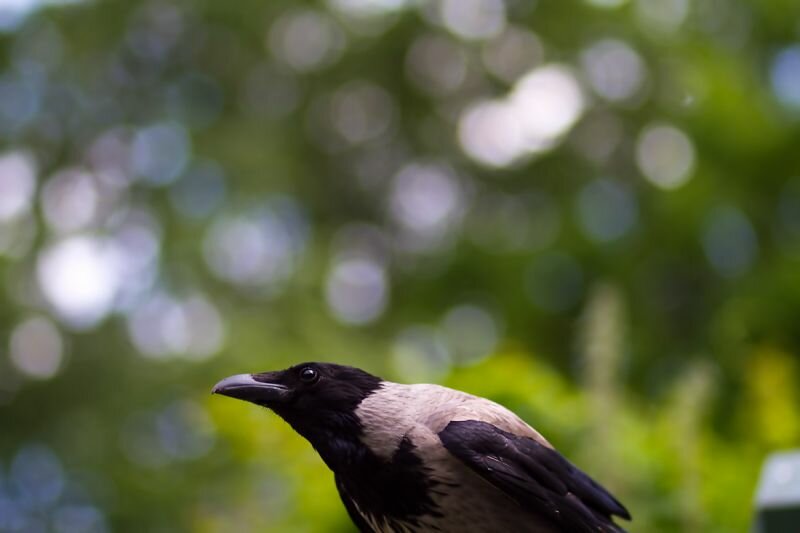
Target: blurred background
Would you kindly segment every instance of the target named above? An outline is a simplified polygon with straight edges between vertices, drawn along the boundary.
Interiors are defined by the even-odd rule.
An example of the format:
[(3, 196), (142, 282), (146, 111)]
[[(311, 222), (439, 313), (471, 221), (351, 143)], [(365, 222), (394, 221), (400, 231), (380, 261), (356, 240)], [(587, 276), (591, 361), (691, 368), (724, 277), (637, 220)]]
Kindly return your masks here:
[(637, 532), (742, 532), (750, 526), (759, 467), (767, 453), (800, 443), (800, 328), (800, 4), (795, 0), (750, 1), (718, 0), (330, 0), (326, 2), (174, 0), (144, 1), (0, 0), (0, 532), (353, 532), (328, 472), (309, 445), (272, 414), (250, 405), (208, 395), (213, 383), (230, 374), (279, 368), (311, 359), (353, 364), (396, 381), (442, 383), (495, 399), (520, 413), (575, 462), (615, 491), (633, 512)]

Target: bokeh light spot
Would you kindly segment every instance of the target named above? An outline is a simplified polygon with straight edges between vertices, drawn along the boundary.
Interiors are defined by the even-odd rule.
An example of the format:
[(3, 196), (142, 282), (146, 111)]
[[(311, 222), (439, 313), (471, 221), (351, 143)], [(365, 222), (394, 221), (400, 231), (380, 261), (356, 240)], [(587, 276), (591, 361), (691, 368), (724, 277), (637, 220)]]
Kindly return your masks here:
[(337, 91), (333, 96), (331, 103), (331, 121), (337, 133), (349, 144), (356, 145), (375, 139), (389, 129), (395, 113), (392, 98), (383, 88), (366, 81), (356, 81), (348, 84)]
[(62, 465), (58, 458), (49, 448), (39, 444), (31, 444), (21, 449), (14, 458), (10, 470), (11, 482), (23, 501), (23, 508), (41, 509), (53, 504), (59, 499), (63, 492), (66, 482)]
[(701, 238), (704, 250), (709, 261), (718, 273), (725, 277), (731, 278), (740, 276), (749, 270), (757, 258), (758, 252), (758, 240), (754, 229), (747, 217), (740, 209), (732, 206), (723, 206), (714, 209), (707, 217)]
[(583, 0), (588, 4), (598, 8), (611, 9), (617, 8), (627, 3), (629, 0)]
[(445, 165), (412, 163), (403, 168), (393, 179), (389, 208), (391, 216), (401, 229), (405, 240), (404, 244), (413, 250), (423, 251), (437, 247), (453, 231), (463, 215), (466, 198), (457, 178), (451, 169)]
[(376, 17), (382, 15), (395, 12), (400, 10), (409, 4), (409, 0), (327, 0), (332, 7), (340, 12), (359, 19)]
[(503, 0), (441, 0), (440, 5), (442, 21), (447, 28), (460, 37), (467, 39), (484, 39), (493, 37), (499, 34), (505, 26), (505, 5)]
[(209, 216), (221, 205), (225, 198), (226, 188), (225, 175), (220, 165), (212, 161), (200, 161), (192, 164), (180, 179), (173, 184), (170, 190), (170, 198), (175, 209), (183, 216), (193, 219), (199, 219)]
[(406, 73), (410, 80), (422, 91), (434, 96), (441, 96), (456, 92), (463, 84), (468, 72), (466, 52), (460, 46), (451, 39), (443, 36), (425, 34), (413, 41), (407, 53), (405, 63)]
[(387, 276), (382, 265), (374, 261), (364, 258), (353, 258), (344, 260), (336, 263), (329, 274), (326, 284), (326, 299), (334, 317), (344, 323), (360, 325), (374, 321), (381, 315), (387, 306), (388, 298)]
[(786, 106), (796, 110), (800, 110), (800, 45), (795, 45), (782, 50), (773, 58), (770, 75), (772, 87), (779, 101)]
[(195, 360), (203, 360), (219, 352), (225, 340), (225, 329), (221, 314), (211, 302), (202, 294), (193, 294), (185, 298), (179, 299), (162, 292), (156, 292), (137, 306), (128, 316), (128, 331), (132, 341), (141, 354), (154, 358), (165, 358), (173, 356), (180, 356)]
[(407, 383), (418, 383), (435, 382), (440, 379), (449, 371), (451, 364), (451, 356), (445, 342), (439, 333), (434, 328), (419, 325), (406, 328), (396, 338), (392, 349), (391, 358), (392, 367), (399, 377)]
[(584, 108), (584, 97), (575, 77), (568, 68), (560, 65), (546, 65), (532, 71), (520, 79), (506, 99), (482, 101), (466, 108), (460, 117), (458, 135), (462, 147), (469, 156), (478, 162), (490, 166), (506, 166), (527, 155), (545, 151), (554, 147), (561, 136), (567, 132), (580, 117)]
[(301, 73), (315, 71), (330, 65), (338, 59), (344, 49), (345, 43), (344, 33), (334, 20), (322, 11), (307, 9), (289, 11), (282, 15), (270, 28), (268, 39), (268, 45), (273, 55)]
[(695, 164), (695, 150), (691, 139), (681, 130), (671, 125), (660, 123), (648, 125), (638, 137), (636, 151), (636, 159), (640, 170), (649, 181), (658, 186), (665, 189), (675, 189), (687, 182), (692, 176)]
[(471, 304), (457, 306), (449, 310), (442, 321), (441, 327), (448, 345), (452, 352), (452, 359), (459, 364), (470, 364), (475, 363), (492, 354), (495, 349), (500, 337), (500, 327), (492, 314), (482, 307)]
[(543, 60), (544, 54), (543, 46), (538, 36), (525, 28), (513, 26), (509, 26), (504, 32), (484, 44), (481, 56), (484, 64), (488, 71), (498, 78), (509, 83), (515, 82), (520, 76), (536, 67)]
[(617, 102), (623, 101), (633, 98), (640, 91), (645, 80), (645, 65), (638, 53), (625, 42), (613, 39), (604, 39), (593, 44), (581, 54), (581, 62), (584, 70), (593, 89), (598, 95), (607, 100)]
[(45, 317), (34, 317), (26, 320), (15, 327), (11, 334), (9, 354), (11, 361), (15, 368), (27, 376), (36, 379), (49, 379), (56, 375), (61, 367), (64, 349), (62, 337), (55, 325)]
[(36, 165), (31, 155), (21, 151), (11, 151), (0, 155), (0, 222), (12, 219), (25, 213), (30, 209), (36, 186)]
[(661, 33), (671, 33), (677, 31), (683, 23), (689, 12), (689, 0), (637, 0), (635, 6), (635, 13), (641, 25), (648, 30), (654, 30)]
[(227, 215), (217, 219), (208, 231), (204, 243), (204, 254), (207, 262), (213, 272), (222, 279), (235, 284), (272, 292), (282, 287), (295, 270), (297, 259), (306, 246), (308, 224), (302, 211), (290, 198), (276, 198), (257, 207), (246, 210), (238, 215)]
[(577, 203), (579, 218), (584, 233), (590, 238), (598, 242), (606, 242), (618, 239), (630, 231), (636, 224), (638, 213), (638, 207), (635, 197), (629, 187), (620, 182), (606, 179), (600, 179), (587, 184), (579, 193)]
[(86, 236), (75, 236), (51, 244), (40, 253), (37, 266), (38, 281), (44, 296), (61, 318), (71, 326), (81, 329), (91, 327), (105, 317), (112, 307), (119, 284), (119, 256), (113, 244), (104, 239)]
[(133, 168), (135, 173), (154, 185), (162, 185), (172, 182), (182, 173), (190, 155), (190, 142), (186, 129), (178, 123), (172, 122), (166, 122), (152, 125), (139, 130), (134, 137), (131, 152)]
[(550, 148), (558, 137), (566, 133), (582, 114), (584, 107), (583, 93), (572, 71), (563, 65), (551, 64), (534, 70), (519, 80), (510, 96), (510, 102), (520, 119), (523, 135), (527, 149), (533, 153)]
[(97, 185), (92, 175), (80, 169), (69, 169), (58, 172), (49, 178), (42, 189), (42, 204), (44, 215), (51, 229), (57, 233), (71, 232), (86, 228), (93, 220), (97, 212), (100, 198)]
[(509, 166), (526, 153), (526, 149), (522, 129), (514, 108), (505, 101), (488, 100), (475, 103), (465, 109), (459, 121), (458, 130), (459, 141), (465, 152), (476, 161), (487, 166), (498, 167)]

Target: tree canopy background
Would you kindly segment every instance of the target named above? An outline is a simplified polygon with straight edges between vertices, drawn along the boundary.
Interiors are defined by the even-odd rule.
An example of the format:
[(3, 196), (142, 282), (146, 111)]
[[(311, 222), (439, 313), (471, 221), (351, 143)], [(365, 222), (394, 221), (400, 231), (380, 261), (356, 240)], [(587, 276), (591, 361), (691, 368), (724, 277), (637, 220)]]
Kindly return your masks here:
[(397, 381), (436, 381), (495, 399), (520, 413), (579, 465), (613, 489), (632, 511), (634, 531), (744, 532), (750, 525), (759, 465), (771, 450), (796, 446), (800, 437), (797, 356), (800, 344), (800, 3), (793, 0), (511, 0), (147, 1), (2, 0), (0, 12), (0, 531), (106, 532), (353, 531), (327, 471), (310, 447), (275, 417), (253, 406), (208, 396), (211, 385), (224, 376), (318, 359), (353, 364)]

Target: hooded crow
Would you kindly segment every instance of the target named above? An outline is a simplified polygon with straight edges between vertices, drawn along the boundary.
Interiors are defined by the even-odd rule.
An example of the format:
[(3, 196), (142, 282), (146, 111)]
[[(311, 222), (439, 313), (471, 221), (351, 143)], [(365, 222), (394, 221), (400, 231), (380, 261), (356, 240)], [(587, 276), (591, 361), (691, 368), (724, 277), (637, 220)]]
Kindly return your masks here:
[(442, 386), (426, 384), (405, 385), (386, 381), (356, 368), (326, 363), (305, 363), (281, 371), (234, 375), (219, 382), (212, 392), (262, 405), (274, 411), (310, 442), (334, 474), (337, 489), (352, 520), (362, 532), (423, 532), (484, 533), (507, 532), (541, 533), (622, 532), (611, 516), (631, 519), (627, 509), (608, 492), (557, 452), (539, 433), (507, 409), (491, 401)]

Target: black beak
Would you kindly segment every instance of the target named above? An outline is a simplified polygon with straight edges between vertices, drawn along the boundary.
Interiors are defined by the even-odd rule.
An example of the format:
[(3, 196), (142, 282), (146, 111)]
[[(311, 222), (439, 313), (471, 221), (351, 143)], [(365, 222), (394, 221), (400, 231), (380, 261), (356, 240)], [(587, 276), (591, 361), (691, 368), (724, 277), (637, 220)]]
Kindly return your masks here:
[(282, 384), (258, 381), (250, 374), (239, 374), (224, 379), (217, 383), (212, 390), (212, 394), (219, 394), (261, 405), (268, 406), (285, 402), (290, 397), (290, 390)]

